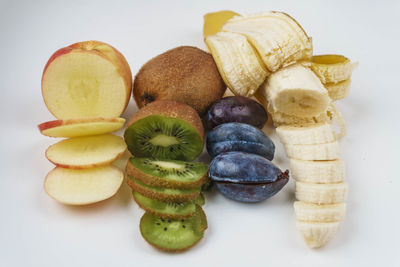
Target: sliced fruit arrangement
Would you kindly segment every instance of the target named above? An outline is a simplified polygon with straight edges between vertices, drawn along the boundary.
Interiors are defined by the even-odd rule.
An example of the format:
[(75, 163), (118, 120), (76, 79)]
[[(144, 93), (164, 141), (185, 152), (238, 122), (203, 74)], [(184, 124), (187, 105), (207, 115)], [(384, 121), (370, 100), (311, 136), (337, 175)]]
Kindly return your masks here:
[(204, 203), (204, 198), (201, 194), (201, 188), (207, 180), (208, 165), (198, 162), (190, 162), (202, 152), (204, 145), (204, 131), (200, 117), (194, 109), (185, 104), (167, 100), (158, 100), (148, 104), (137, 112), (130, 121), (124, 135), (127, 145), (133, 156), (126, 164), (127, 183), (133, 190), (133, 197), (137, 204), (146, 211), (141, 220), (140, 227), (142, 235), (147, 242), (156, 247), (163, 250), (177, 252), (190, 248), (202, 238), (207, 224), (205, 215), (200, 206)]
[(281, 12), (269, 12), (251, 15), (240, 15), (231, 11), (220, 11), (204, 15), (204, 36), (205, 42), (214, 58), (219, 71), (227, 86), (235, 95), (248, 96), (255, 96), (270, 114), (275, 126), (311, 123), (317, 122), (322, 123), (329, 122), (336, 118), (332, 109), (337, 109), (329, 102), (345, 98), (349, 93), (351, 73), (358, 64), (341, 55), (312, 55), (312, 40), (307, 35), (298, 22), (288, 15)]
[(182, 46), (169, 50), (162, 54), (155, 57), (143, 65), (135, 77), (134, 83), (133, 96), (139, 109), (150, 103), (159, 100), (171, 100), (187, 104), (196, 110), (199, 114), (203, 114), (210, 104), (221, 98), (225, 91), (226, 87), (219, 73), (212, 56), (208, 53), (195, 47), (187, 46)]
[(96, 41), (87, 41), (74, 44), (56, 51), (49, 59), (43, 72), (42, 81), (42, 95), (48, 109), (58, 120), (51, 121), (40, 124), (38, 128), (43, 135), (51, 137), (64, 137), (68, 138), (50, 146), (46, 151), (46, 157), (58, 167), (49, 173), (45, 181), (45, 191), (56, 200), (64, 204), (75, 205), (84, 205), (94, 203), (109, 198), (115, 194), (121, 186), (124, 176), (123, 172), (110, 164), (120, 157), (125, 151), (127, 146), (121, 137), (109, 134), (123, 127), (125, 119), (117, 117), (122, 114), (129, 102), (132, 84), (132, 76), (129, 65), (123, 56), (114, 48), (104, 43)]
[(275, 130), (281, 141), (285, 145), (287, 154), (290, 158), (290, 162), (292, 174), (296, 181), (296, 190), (295, 192), (297, 200), (294, 204), (297, 220), (297, 227), (309, 247), (316, 248), (323, 246), (333, 238), (339, 226), (339, 222), (344, 218), (345, 210), (345, 203), (348, 189), (348, 185), (344, 180), (344, 162), (339, 159), (339, 151), (336, 134), (333, 131), (330, 124), (311, 124), (313, 125), (295, 126), (280, 126)]

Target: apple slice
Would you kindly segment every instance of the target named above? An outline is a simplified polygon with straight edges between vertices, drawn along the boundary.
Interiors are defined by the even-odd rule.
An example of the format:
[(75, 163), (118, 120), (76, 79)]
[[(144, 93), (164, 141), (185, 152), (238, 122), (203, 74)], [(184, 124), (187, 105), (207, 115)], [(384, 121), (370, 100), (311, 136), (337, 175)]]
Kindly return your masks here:
[(132, 74), (129, 66), (122, 54), (110, 45), (97, 41), (87, 41), (76, 43), (60, 49), (53, 54), (48, 61), (44, 69), (42, 79), (42, 95), (45, 103), (50, 112), (58, 119), (63, 119), (97, 117), (119, 117), (125, 109), (129, 101), (132, 87)]
[(95, 135), (103, 134), (115, 131), (123, 127), (125, 120), (124, 118), (84, 118), (82, 119), (78, 119), (56, 120), (45, 122), (38, 125), (39, 130), (43, 135), (51, 137), (77, 137)]
[(47, 194), (54, 199), (64, 204), (75, 205), (83, 205), (95, 203), (109, 198), (116, 194), (123, 181), (124, 175), (122, 171), (116, 167), (109, 165), (107, 166), (78, 170), (69, 169), (57, 167), (48, 174), (45, 180), (44, 187)]
[(49, 161), (60, 167), (75, 169), (82, 169), (103, 166), (109, 164), (119, 158), (123, 154), (127, 147), (127, 146), (123, 138), (110, 134), (100, 135), (85, 137), (79, 137), (63, 140), (50, 146), (46, 151), (46, 156)]

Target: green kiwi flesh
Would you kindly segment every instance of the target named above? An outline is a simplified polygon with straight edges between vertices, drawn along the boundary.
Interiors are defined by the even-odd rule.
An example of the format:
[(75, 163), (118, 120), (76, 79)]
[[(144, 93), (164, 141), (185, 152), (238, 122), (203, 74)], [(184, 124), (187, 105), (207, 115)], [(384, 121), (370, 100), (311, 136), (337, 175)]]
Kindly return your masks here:
[(203, 206), (205, 203), (205, 198), (203, 194), (204, 193), (200, 193), (198, 197), (196, 197), (193, 201), (194, 203), (200, 206)]
[(207, 177), (208, 166), (200, 162), (189, 162), (174, 160), (158, 160), (150, 158), (144, 158), (132, 157), (129, 161), (130, 166), (127, 167), (127, 173), (147, 184), (157, 186), (172, 188), (193, 188), (202, 186)]
[(173, 219), (178, 219), (187, 218), (191, 216), (195, 213), (196, 209), (196, 199), (192, 201), (184, 202), (174, 202), (170, 203), (152, 199), (145, 196), (137, 192), (134, 191), (132, 192), (135, 202), (142, 208), (146, 211), (154, 215), (162, 218)]
[(128, 179), (127, 181), (129, 186), (135, 191), (149, 198), (162, 201), (169, 202), (182, 202), (194, 200), (200, 193), (200, 188), (184, 189), (175, 189), (167, 188), (152, 186), (146, 184), (136, 179), (130, 175), (128, 175)]
[(134, 156), (141, 157), (150, 157), (158, 159), (166, 159), (190, 161), (194, 160), (203, 150), (203, 142), (200, 136), (194, 127), (188, 122), (181, 119), (168, 117), (160, 115), (151, 115), (138, 120), (131, 124), (125, 131), (124, 137), (128, 147), (128, 149)]
[(141, 219), (140, 224), (140, 231), (145, 240), (150, 244), (159, 249), (172, 252), (177, 252), (185, 250), (191, 247), (201, 240), (204, 234), (204, 230), (207, 228), (205, 215), (201, 208), (197, 205), (195, 214), (187, 219), (165, 219), (146, 212)]

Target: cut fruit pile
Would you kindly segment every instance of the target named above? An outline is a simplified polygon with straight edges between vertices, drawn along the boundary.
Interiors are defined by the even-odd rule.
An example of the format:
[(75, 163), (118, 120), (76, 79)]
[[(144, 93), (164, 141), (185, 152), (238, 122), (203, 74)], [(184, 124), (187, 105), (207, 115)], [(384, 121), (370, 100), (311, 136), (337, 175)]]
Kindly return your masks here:
[[(222, 11), (208, 14), (204, 18), (204, 34), (205, 42), (213, 56), (223, 79), (234, 95), (253, 96), (266, 108), (272, 119), (282, 143), (285, 143), (286, 153), (290, 157), (292, 174), (296, 181), (296, 196), (299, 201), (295, 203), (299, 229), (309, 247), (321, 247), (333, 237), (344, 214), (345, 208), (344, 203), (347, 191), (347, 184), (343, 182), (344, 176), (344, 164), (339, 158), (339, 146), (337, 140), (345, 135), (345, 124), (333, 101), (345, 98), (349, 93), (351, 74), (358, 64), (341, 55), (312, 55), (312, 42), (298, 22), (288, 15), (280, 12), (270, 12), (254, 15), (241, 16), (233, 12)], [(333, 133), (331, 126), (333, 119), (337, 121), (341, 129), (339, 134)]]
[(87, 41), (74, 44), (59, 50), (51, 56), (44, 69), (42, 80), (42, 94), (49, 111), (59, 119), (40, 124), (38, 128), (43, 135), (51, 137), (64, 137), (68, 138), (50, 146), (46, 151), (46, 158), (57, 166), (47, 175), (44, 185), (46, 193), (56, 200), (64, 204), (75, 205), (85, 205), (101, 201), (111, 197), (117, 192), (123, 182), (124, 176), (123, 172), (110, 164), (120, 157), (128, 147), (121, 137), (109, 134), (123, 127), (125, 119), (119, 117), (125, 109), (129, 101), (132, 83), (132, 75), (128, 64), (123, 56), (114, 48), (104, 43), (93, 41)]
[(348, 189), (348, 185), (344, 181), (345, 166), (343, 161), (339, 159), (339, 149), (335, 134), (332, 130), (330, 124), (316, 124), (307, 126), (279, 126), (276, 130), (281, 142), (285, 145), (287, 155), (290, 157), (290, 166), (292, 175), (296, 181), (296, 201), (294, 205), (297, 218), (297, 226), (305, 241), (310, 248), (317, 248), (323, 246), (333, 238), (339, 226), (339, 222), (344, 218), (345, 212), (345, 202)]
[(137, 204), (146, 211), (141, 220), (140, 227), (142, 235), (147, 242), (155, 247), (166, 251), (177, 252), (185, 250), (193, 246), (202, 238), (207, 225), (206, 217), (200, 205), (204, 204), (204, 198), (201, 194), (201, 188), (207, 178), (208, 166), (199, 162), (191, 162), (202, 152), (204, 144), (204, 131), (201, 120), (196, 111), (188, 105), (172, 101), (158, 100), (147, 105), (138, 111), (129, 122), (124, 135), (128, 148), (134, 157), (129, 160), (126, 167), (126, 171), (128, 178), (127, 182), (133, 191), (133, 197)]
[(226, 84), (235, 95), (248, 96), (255, 96), (266, 108), (271, 115), (275, 126), (311, 123), (320, 123), (331, 122), (334, 118), (341, 120), (340, 115), (331, 102), (337, 100), (345, 98), (348, 94), (352, 72), (357, 65), (344, 56), (338, 55), (312, 55), (312, 39), (307, 35), (298, 22), (288, 15), (281, 12), (270, 12), (259, 14), (242, 16), (232, 12), (223, 11), (206, 14), (204, 20), (204, 34), (205, 42), (214, 58), (220, 73)]

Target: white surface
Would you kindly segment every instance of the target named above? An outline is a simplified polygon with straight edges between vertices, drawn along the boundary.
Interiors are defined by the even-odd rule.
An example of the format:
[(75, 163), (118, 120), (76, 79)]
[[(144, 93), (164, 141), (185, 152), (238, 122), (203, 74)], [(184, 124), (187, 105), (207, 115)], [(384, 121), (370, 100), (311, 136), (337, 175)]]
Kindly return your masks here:
[[(399, 94), (400, 1), (217, 1), (117, 1), (8, 1), (0, 0), (0, 113), (2, 123), (0, 165), (0, 266), (245, 266), (378, 266), (400, 266), (399, 256), (400, 220), (399, 212), (400, 190), (399, 173)], [(203, 13), (229, 8), (241, 13), (252, 13), (270, 10), (282, 10), (293, 16), (313, 38), (315, 53), (341, 53), (361, 63), (354, 73), (350, 97), (337, 104), (347, 122), (348, 134), (341, 142), (341, 151), (347, 166), (347, 180), (350, 185), (347, 216), (334, 240), (321, 250), (309, 250), (296, 231), (293, 207), (293, 181), (272, 199), (253, 205), (233, 202), (216, 193), (208, 194), (205, 208), (209, 224), (204, 240), (186, 253), (173, 255), (159, 252), (148, 245), (140, 235), (138, 224), (142, 212), (131, 199), (130, 191), (126, 186), (111, 200), (89, 207), (71, 207), (60, 205), (45, 194), (43, 187), (44, 176), (54, 167), (44, 158), (44, 150), (56, 140), (41, 136), (35, 125), (53, 118), (42, 101), (40, 87), (42, 70), (49, 56), (57, 49), (77, 41), (96, 39), (112, 44), (125, 55), (134, 73), (150, 58), (178, 45), (193, 45), (205, 49), (202, 39)], [(276, 163), (284, 169), (288, 165), (281, 144), (277, 143)], [(129, 118), (136, 109), (133, 100), (124, 116)]]

